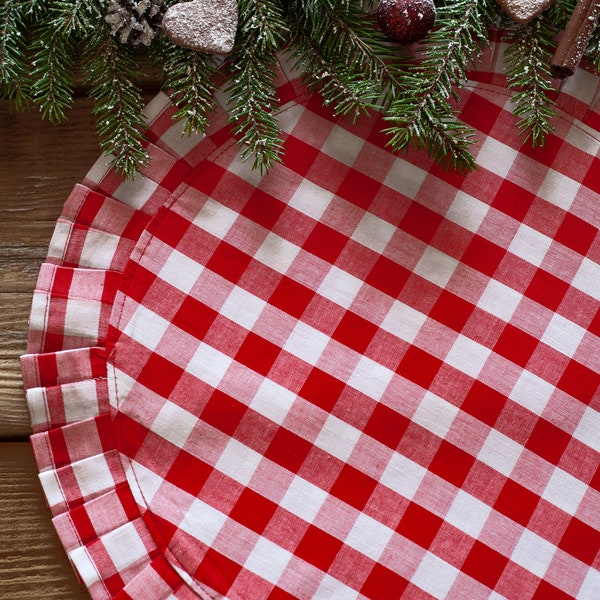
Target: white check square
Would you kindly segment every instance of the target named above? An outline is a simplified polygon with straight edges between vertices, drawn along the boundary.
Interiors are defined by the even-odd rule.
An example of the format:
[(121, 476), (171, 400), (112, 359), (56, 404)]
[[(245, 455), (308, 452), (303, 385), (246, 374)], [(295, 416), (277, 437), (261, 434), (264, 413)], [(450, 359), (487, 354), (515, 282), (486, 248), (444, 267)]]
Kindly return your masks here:
[(600, 300), (600, 266), (588, 258), (584, 258), (572, 282), (572, 285), (597, 300)]
[(362, 138), (338, 126), (334, 126), (321, 149), (324, 153), (348, 166), (353, 165), (365, 142)]
[(357, 295), (363, 283), (360, 279), (332, 265), (327, 274), (321, 283), (317, 291), (319, 294), (345, 308), (349, 308)]
[(377, 562), (386, 547), (394, 534), (393, 530), (374, 519), (363, 513), (360, 513), (346, 539), (345, 543)]
[(523, 446), (514, 441), (510, 438), (496, 430), (491, 429), (483, 446), (476, 458), (506, 476), (509, 476), (524, 450)]
[(557, 549), (554, 545), (530, 530), (525, 529), (511, 555), (510, 559), (537, 576), (543, 578), (548, 568)]
[(167, 259), (158, 273), (159, 277), (184, 293), (188, 294), (196, 283), (204, 268), (200, 263), (193, 259), (176, 250), (171, 250)]
[[(139, 209), (143, 207), (154, 193), (158, 187), (157, 183), (139, 173), (135, 177), (124, 179), (117, 189), (112, 193), (112, 197), (135, 209)], [(103, 156), (99, 161), (106, 160)], [(99, 168), (103, 167), (100, 163)]]
[(277, 424), (281, 425), (285, 419), (297, 396), (286, 388), (269, 379), (264, 379), (255, 394), (250, 404), (250, 408), (261, 414)]
[(536, 266), (540, 266), (552, 242), (551, 238), (524, 224), (521, 224), (518, 229), (509, 246), (508, 251), (514, 254), (524, 260)]
[(141, 344), (146, 348), (150, 350), (155, 350), (170, 325), (169, 321), (145, 307), (139, 304), (136, 308), (131, 318), (123, 330), (124, 333)]
[(460, 573), (458, 569), (427, 551), (416, 571), (411, 579), (411, 583), (419, 587), (436, 598), (447, 598), (449, 592)]
[(390, 223), (370, 213), (365, 213), (363, 217), (350, 238), (380, 254), (382, 253), (390, 240), (398, 229)]
[(477, 232), (489, 210), (489, 206), (465, 192), (458, 190), (454, 200), (447, 211), (445, 217), (449, 220), (474, 233)]
[(569, 514), (574, 516), (580, 504), (588, 489), (586, 484), (560, 468), (556, 467), (551, 476), (541, 497), (553, 504)]
[(186, 371), (201, 380), (216, 388), (219, 384), (231, 364), (233, 359), (220, 351), (202, 342), (198, 346), (192, 358), (186, 367)]
[(495, 280), (491, 279), (482, 294), (477, 303), (478, 307), (506, 322), (509, 322), (522, 299), (523, 295), (502, 283)]
[(244, 486), (248, 484), (259, 465), (262, 459), (262, 455), (238, 441), (232, 438), (227, 444), (215, 466), (215, 468)]
[(76, 568), (78, 573), (85, 585), (89, 587), (96, 583), (99, 579), (98, 569), (90, 556), (86, 546), (79, 546), (68, 552), (71, 561)]
[(348, 380), (348, 385), (360, 391), (374, 400), (380, 400), (384, 394), (390, 382), (394, 376), (394, 372), (382, 365), (362, 355)]
[(405, 498), (412, 500), (427, 473), (427, 470), (416, 462), (412, 461), (398, 453), (394, 453), (387, 464), (385, 469), (380, 478), (380, 483), (391, 489)]
[(298, 321), (285, 343), (283, 349), (310, 364), (316, 365), (320, 357), (330, 340), (328, 336), (314, 328), (301, 321)]
[(582, 599), (587, 598), (593, 599), (594, 598), (600, 598), (600, 571), (590, 567), (578, 593), (577, 597)]
[(157, 415), (151, 427), (152, 431), (158, 435), (174, 444), (182, 449), (190, 434), (198, 422), (198, 418), (194, 415), (172, 402), (166, 401)]
[(447, 285), (455, 270), (458, 265), (458, 261), (450, 256), (431, 246), (428, 246), (415, 267), (414, 272), (431, 282), (443, 288)]
[(462, 335), (459, 335), (452, 346), (445, 359), (445, 362), (462, 372), (476, 379), (484, 366), (491, 352), (491, 350), (480, 344)]
[(287, 240), (276, 234), (270, 231), (253, 257), (279, 273), (285, 274), (296, 258), (300, 250), (299, 246), (293, 244)]
[(323, 578), (318, 588), (310, 600), (355, 600), (360, 597), (359, 593), (342, 582), (326, 574)]
[(97, 455), (73, 463), (71, 466), (81, 492), (82, 497), (91, 496), (112, 488), (115, 484), (112, 472), (110, 467), (106, 460), (105, 455)]
[(555, 313), (548, 324), (541, 339), (541, 341), (562, 353), (570, 357), (574, 356), (577, 349), (586, 333), (584, 328), (569, 320), (557, 313)]
[(250, 293), (243, 289), (236, 286), (231, 291), (220, 310), (220, 314), (230, 319), (234, 322), (246, 329), (251, 330), (260, 316), (266, 305), (265, 301)]
[(338, 418), (330, 414), (324, 424), (314, 444), (321, 449), (338, 458), (346, 463), (361, 435), (361, 431)]
[(110, 268), (112, 259), (116, 251), (121, 240), (119, 236), (107, 234), (108, 233), (89, 230), (86, 234), (85, 244), (82, 249), (79, 261), (79, 266), (83, 267)]
[(292, 557), (292, 553), (280, 546), (263, 537), (259, 537), (256, 544), (245, 563), (244, 568), (274, 584), (278, 581), (285, 570)]
[(559, 172), (549, 169), (537, 193), (543, 199), (565, 210), (569, 210), (580, 188), (580, 184), (569, 177)]
[(532, 373), (524, 370), (519, 377), (508, 397), (512, 400), (536, 414), (541, 416), (549, 400), (554, 392), (556, 387)]
[(66, 305), (65, 322), (65, 335), (79, 336), (84, 338), (97, 339), (102, 306), (100, 302), (85, 300), (70, 297)]
[(399, 301), (394, 301), (390, 309), (381, 324), (381, 328), (393, 334), (403, 340), (409, 343), (413, 343), (419, 332), (427, 319), (426, 315)]
[(419, 404), (411, 420), (420, 425), (427, 430), (433, 433), (441, 438), (445, 437), (454, 419), (459, 412), (458, 408), (440, 397), (428, 391)]
[[(239, 216), (236, 212), (210, 198), (208, 198), (204, 203), (194, 220), (193, 223), (203, 230), (213, 235), (219, 239), (224, 239), (234, 223)], [(196, 193), (192, 188), (185, 193), (189, 195)]]
[(112, 560), (117, 570), (121, 571), (141, 560), (147, 557), (148, 552), (133, 523), (129, 522), (119, 528), (108, 533), (102, 537), (102, 543)]
[(221, 530), (227, 521), (227, 516), (210, 505), (200, 500), (195, 498), (183, 517), (182, 521), (178, 524), (179, 528), (193, 536), (208, 546), (212, 545)]
[(514, 149), (507, 145), (488, 136), (483, 143), (477, 156), (477, 164), (482, 167), (498, 175), (505, 179), (519, 153), (518, 150)]
[(316, 220), (320, 219), (330, 204), (334, 194), (304, 178), (295, 191), (288, 205)]
[(411, 199), (415, 198), (427, 175), (427, 172), (419, 167), (401, 158), (396, 158), (392, 167), (389, 171), (384, 181), (385, 185)]
[(477, 538), (481, 532), (488, 517), (491, 511), (491, 507), (466, 492), (459, 490), (446, 515), (445, 520), (472, 537)]
[(322, 506), (328, 497), (328, 493), (321, 488), (295, 475), (284, 496), (280, 502), (280, 506), (306, 521), (312, 523), (319, 512)]
[(573, 435), (577, 439), (581, 441), (600, 453), (600, 413), (590, 407), (586, 407), (584, 412)]

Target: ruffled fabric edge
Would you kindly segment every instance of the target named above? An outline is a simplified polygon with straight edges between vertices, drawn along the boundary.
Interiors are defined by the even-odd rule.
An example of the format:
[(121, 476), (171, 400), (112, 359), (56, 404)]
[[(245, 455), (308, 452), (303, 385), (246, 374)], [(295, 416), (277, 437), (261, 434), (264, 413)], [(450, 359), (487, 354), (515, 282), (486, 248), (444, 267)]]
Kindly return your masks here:
[[(34, 433), (31, 439), (39, 471), (39, 476), (56, 531), (78, 575), (95, 600), (122, 600), (213, 599), (219, 596), (210, 588), (201, 588), (189, 576), (173, 567), (168, 548), (161, 547), (152, 531), (153, 521), (145, 512), (143, 501), (135, 496), (127, 461), (117, 450), (112, 428), (113, 412), (109, 402), (105, 348), (113, 304), (126, 265), (139, 240), (160, 207), (164, 205), (198, 165), (230, 137), (224, 98), (217, 97), (219, 104), (206, 135), (184, 136), (172, 118), (175, 110), (166, 94), (160, 92), (146, 107), (148, 146), (151, 164), (132, 180), (123, 180), (109, 165), (110, 157), (101, 157), (92, 167), (81, 184), (74, 187), (57, 222), (33, 297), (27, 353), (21, 359), (23, 378)], [(558, 107), (594, 131), (600, 130), (600, 78), (579, 69), (576, 75), (565, 82), (556, 97)], [(504, 46), (498, 33), (472, 77), (474, 87), (506, 87), (502, 57)], [(277, 78), (282, 107), (306, 93), (293, 71), (283, 60)]]

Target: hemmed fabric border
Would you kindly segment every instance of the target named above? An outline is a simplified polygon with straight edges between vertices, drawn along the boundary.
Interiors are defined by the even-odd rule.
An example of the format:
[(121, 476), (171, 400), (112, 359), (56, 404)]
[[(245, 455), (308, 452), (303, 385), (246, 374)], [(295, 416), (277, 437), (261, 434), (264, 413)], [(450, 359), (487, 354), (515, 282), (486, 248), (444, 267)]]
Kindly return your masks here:
[[(132, 260), (139, 260), (143, 241), (161, 208), (180, 195), (195, 178), (204, 160), (231, 142), (225, 110), (218, 108), (206, 136), (182, 137), (180, 127), (171, 121), (174, 109), (166, 95), (160, 93), (147, 107), (149, 149), (152, 159), (149, 167), (133, 180), (122, 181), (102, 157), (70, 195), (55, 228), (46, 263), (42, 266), (33, 300), (27, 354), (22, 357), (22, 369), (34, 433), (32, 441), (45, 494), (57, 532), (75, 568), (95, 600), (223, 599), (219, 581), (199, 583), (182, 569), (157, 530), (157, 519), (149, 514), (146, 502), (140, 495), (130, 460), (119, 452), (113, 428), (117, 410), (109, 401), (106, 345), (112, 334), (115, 301), (123, 284), (123, 273)], [(572, 139), (588, 134), (599, 140), (600, 106), (598, 78), (580, 70), (565, 86), (557, 101), (567, 120), (577, 119), (576, 128), (564, 127)], [(575, 553), (591, 565), (587, 578), (577, 583), (575, 593), (560, 592), (556, 581), (546, 589), (543, 576), (536, 598), (573, 597), (592, 600), (600, 589), (597, 555), (588, 555), (598, 543), (600, 533), (583, 522), (580, 530), (585, 548), (576, 548)], [(502, 43), (495, 43), (488, 52), (472, 86), (473, 93), (493, 95), (496, 102), (505, 82), (501, 64)], [(582, 376), (562, 386), (565, 395), (589, 402), (596, 396), (594, 369), (575, 366)], [(306, 100), (303, 89), (284, 66), (279, 74), (280, 94), (287, 106)], [(411, 582), (405, 597), (452, 597), (452, 592), (431, 584), (428, 592)], [(599, 450), (588, 431), (579, 430), (583, 457)], [(574, 199), (567, 210), (584, 220), (590, 203)], [(597, 283), (581, 280), (578, 288), (591, 295), (598, 294)], [(598, 194), (597, 173), (583, 182), (591, 193)], [(421, 156), (417, 159), (443, 178), (447, 176)], [(430, 553), (428, 563), (433, 578), (439, 560)], [(584, 417), (600, 422), (594, 409), (586, 408)], [(485, 142), (502, 148), (489, 130)], [(597, 264), (586, 258), (590, 273), (599, 273)], [(502, 169), (502, 165), (485, 164), (483, 168)], [(463, 214), (454, 216), (470, 220), (477, 216)], [(233, 589), (227, 598), (241, 598)], [(543, 596), (544, 589), (557, 596)], [(423, 582), (423, 572), (415, 580)], [(492, 592), (489, 597), (504, 597)]]

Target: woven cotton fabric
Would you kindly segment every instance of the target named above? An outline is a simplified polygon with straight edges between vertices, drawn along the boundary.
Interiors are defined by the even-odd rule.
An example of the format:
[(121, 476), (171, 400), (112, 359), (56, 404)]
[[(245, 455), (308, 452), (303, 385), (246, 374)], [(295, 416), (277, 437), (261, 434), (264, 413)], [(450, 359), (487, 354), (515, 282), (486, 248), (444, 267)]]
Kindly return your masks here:
[(278, 116), (285, 140), (285, 160), (263, 176), (241, 161), (223, 110), (218, 110), (206, 136), (181, 137), (169, 99), (161, 94), (147, 107), (150, 165), (137, 179), (123, 181), (100, 159), (66, 201), (34, 294), (28, 352), (21, 360), (40, 476), (56, 529), (77, 572), (95, 600), (235, 599), (239, 600), (552, 599), (600, 599), (600, 311), (600, 119), (598, 78), (579, 70), (557, 97), (561, 111), (545, 148), (530, 149), (517, 136), (496, 43), (488, 53), (458, 106), (462, 118), (479, 132), (474, 152), (479, 170), (465, 176), (445, 172), (423, 154), (391, 155), (377, 115), (352, 124), (336, 119), (282, 67), (278, 75), (283, 106)]

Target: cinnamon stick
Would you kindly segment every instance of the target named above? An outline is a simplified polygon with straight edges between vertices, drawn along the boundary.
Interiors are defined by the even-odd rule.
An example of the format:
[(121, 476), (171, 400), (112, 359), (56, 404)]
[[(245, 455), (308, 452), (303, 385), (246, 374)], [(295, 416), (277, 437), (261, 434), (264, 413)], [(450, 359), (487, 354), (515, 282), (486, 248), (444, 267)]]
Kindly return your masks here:
[(600, 0), (579, 0), (560, 40), (554, 55), (551, 69), (554, 77), (563, 78), (573, 75), (581, 59), (600, 16)]

